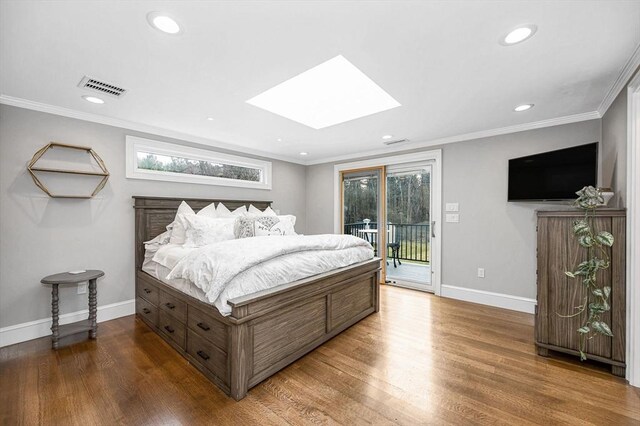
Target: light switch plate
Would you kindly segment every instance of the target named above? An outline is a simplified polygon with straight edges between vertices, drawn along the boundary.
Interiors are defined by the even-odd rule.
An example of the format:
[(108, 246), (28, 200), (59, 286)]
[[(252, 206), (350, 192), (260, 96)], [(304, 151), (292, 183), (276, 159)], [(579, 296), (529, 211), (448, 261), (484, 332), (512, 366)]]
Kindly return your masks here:
[(483, 268), (478, 268), (477, 272), (477, 276), (480, 278), (484, 278), (485, 276), (485, 269)]
[(449, 212), (458, 212), (459, 210), (459, 203), (446, 203), (445, 208), (446, 211)]
[(451, 223), (458, 223), (459, 221), (459, 214), (446, 214), (446, 222)]

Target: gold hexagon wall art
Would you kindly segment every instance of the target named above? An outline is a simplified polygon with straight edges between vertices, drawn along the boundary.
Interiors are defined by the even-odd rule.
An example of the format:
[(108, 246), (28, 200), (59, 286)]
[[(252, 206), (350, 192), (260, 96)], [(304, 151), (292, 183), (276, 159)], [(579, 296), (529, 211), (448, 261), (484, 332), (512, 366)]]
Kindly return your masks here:
[[(34, 154), (31, 160), (28, 164), (27, 168), (35, 184), (50, 197), (55, 198), (68, 198), (87, 199), (91, 198), (104, 188), (109, 177), (109, 173), (102, 159), (92, 148), (65, 144), (54, 142), (50, 142)], [(41, 179), (40, 180), (35, 172), (48, 173), (58, 173), (75, 175), (94, 176), (98, 176), (102, 177), (93, 191), (90, 195), (69, 195), (55, 194), (51, 192)], [(94, 160), (100, 171), (87, 171), (62, 169), (39, 167), (35, 165), (43, 156), (45, 153), (54, 148), (58, 148), (85, 151)]]

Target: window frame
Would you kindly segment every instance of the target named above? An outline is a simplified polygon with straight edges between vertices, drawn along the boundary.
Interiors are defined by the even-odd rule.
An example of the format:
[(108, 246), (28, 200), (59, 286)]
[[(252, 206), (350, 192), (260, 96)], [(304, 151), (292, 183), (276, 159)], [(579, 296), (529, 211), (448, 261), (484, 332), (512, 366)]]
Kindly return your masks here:
[[(272, 190), (272, 162), (222, 153), (216, 151), (197, 148), (172, 143), (164, 142), (127, 135), (126, 140), (126, 178), (199, 184)], [(138, 168), (137, 152), (145, 152), (155, 154), (186, 158), (186, 159), (213, 162), (261, 170), (261, 178), (259, 182), (211, 176), (182, 174), (181, 173), (142, 169)]]

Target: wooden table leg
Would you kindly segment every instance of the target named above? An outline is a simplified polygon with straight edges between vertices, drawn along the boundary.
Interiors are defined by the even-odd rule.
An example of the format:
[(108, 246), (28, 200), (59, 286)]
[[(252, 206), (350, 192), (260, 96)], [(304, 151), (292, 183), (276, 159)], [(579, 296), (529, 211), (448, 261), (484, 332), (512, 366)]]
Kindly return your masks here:
[(59, 298), (58, 285), (53, 283), (52, 288), (52, 328), (51, 326), (52, 334), (52, 345), (53, 349), (58, 349), (59, 331)]
[(92, 328), (89, 333), (90, 338), (95, 339), (97, 334), (97, 292), (96, 279), (89, 280), (89, 320)]

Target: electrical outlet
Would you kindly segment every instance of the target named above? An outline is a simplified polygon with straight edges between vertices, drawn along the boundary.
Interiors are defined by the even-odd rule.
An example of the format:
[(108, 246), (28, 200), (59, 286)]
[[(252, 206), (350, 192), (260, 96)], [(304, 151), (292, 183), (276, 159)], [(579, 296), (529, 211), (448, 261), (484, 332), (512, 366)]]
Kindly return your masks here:
[(449, 213), (445, 215), (445, 221), (448, 223), (458, 223), (459, 221), (459, 214), (453, 214)]
[(86, 282), (78, 285), (77, 289), (77, 293), (78, 295), (82, 294), (86, 294), (87, 290), (87, 284)]
[(480, 278), (484, 278), (485, 276), (485, 269), (483, 268), (478, 268), (477, 272), (477, 276)]

